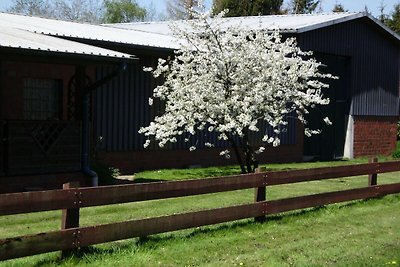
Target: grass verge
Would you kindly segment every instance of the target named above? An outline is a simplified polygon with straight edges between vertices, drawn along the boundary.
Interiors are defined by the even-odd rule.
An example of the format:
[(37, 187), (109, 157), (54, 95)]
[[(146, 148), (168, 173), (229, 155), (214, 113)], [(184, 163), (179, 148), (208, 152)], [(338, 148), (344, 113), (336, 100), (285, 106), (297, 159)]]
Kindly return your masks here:
[[(328, 265), (341, 266), (399, 266), (400, 258), (400, 194), (379, 199), (339, 204), (269, 217), (267, 222), (260, 224), (247, 220), (151, 236), (146, 239), (133, 239), (94, 246), (86, 252), (68, 259), (60, 260), (59, 253), (51, 253), (3, 262), (1, 266), (173, 266), (324, 266)], [(253, 202), (253, 190), (241, 190), (231, 192), (181, 198), (82, 209), (81, 225), (91, 225), (183, 212)], [(59, 228), (61, 213), (57, 212), (45, 212), (25, 215), (0, 216), (0, 238), (54, 230)], [(268, 188), (268, 200), (365, 186), (368, 179), (364, 176), (279, 186)], [(161, 170), (162, 179), (172, 177), (163, 172), (178, 172), (178, 179), (192, 178), (202, 172), (209, 177), (211, 172), (226, 176), (230, 168), (190, 169), (187, 176), (181, 173), (188, 170)], [(354, 163), (355, 162), (343, 162), (269, 165), (270, 168), (278, 169), (318, 167)], [(378, 184), (399, 182), (399, 172), (378, 175)], [(160, 172), (145, 172), (142, 176), (160, 174)], [(366, 162), (358, 159), (357, 163)]]

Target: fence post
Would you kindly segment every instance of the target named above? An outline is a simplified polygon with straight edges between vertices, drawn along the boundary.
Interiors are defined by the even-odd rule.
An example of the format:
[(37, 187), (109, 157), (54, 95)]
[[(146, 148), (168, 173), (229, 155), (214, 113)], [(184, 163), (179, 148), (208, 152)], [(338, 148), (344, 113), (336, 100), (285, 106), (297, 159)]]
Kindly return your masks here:
[[(266, 186), (263, 186), (255, 188), (255, 202), (259, 202), (266, 201)], [(255, 222), (262, 222), (266, 220), (266, 216), (264, 215), (253, 218), (257, 221)], [(261, 173), (266, 171), (266, 168), (264, 167), (260, 167), (255, 170), (255, 173)]]
[[(75, 228), (79, 227), (79, 208), (74, 208), (72, 209), (68, 209), (62, 210), (62, 214), (61, 229), (63, 230), (71, 228)], [(68, 190), (66, 189), (79, 188), (80, 184), (79, 182), (71, 182), (63, 184), (63, 189)], [(63, 250), (62, 253), (62, 257), (67, 257), (69, 256), (77, 250), (71, 249), (69, 250)], [(79, 247), (79, 244), (73, 244), (77, 247)], [(79, 201), (78, 198), (77, 196), (77, 201)], [(74, 241), (77, 242), (77, 239)]]
[[(373, 186), (377, 185), (377, 174), (369, 174), (368, 177), (368, 186)], [(378, 158), (376, 157), (369, 159), (369, 163), (376, 163), (378, 162)]]

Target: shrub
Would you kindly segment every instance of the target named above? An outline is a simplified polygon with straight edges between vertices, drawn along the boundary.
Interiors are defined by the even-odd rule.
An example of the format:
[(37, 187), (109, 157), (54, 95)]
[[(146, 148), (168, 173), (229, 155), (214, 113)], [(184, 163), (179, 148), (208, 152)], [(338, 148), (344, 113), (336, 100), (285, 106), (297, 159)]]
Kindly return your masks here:
[(99, 180), (99, 185), (110, 185), (114, 184), (114, 179), (118, 177), (120, 174), (120, 172), (118, 168), (113, 167), (98, 163), (99, 164), (97, 164), (93, 166), (93, 170), (97, 173)]
[(397, 151), (393, 152), (392, 157), (395, 159), (400, 159), (400, 150), (395, 150)]
[(400, 121), (398, 121), (397, 124), (397, 140), (400, 140)]

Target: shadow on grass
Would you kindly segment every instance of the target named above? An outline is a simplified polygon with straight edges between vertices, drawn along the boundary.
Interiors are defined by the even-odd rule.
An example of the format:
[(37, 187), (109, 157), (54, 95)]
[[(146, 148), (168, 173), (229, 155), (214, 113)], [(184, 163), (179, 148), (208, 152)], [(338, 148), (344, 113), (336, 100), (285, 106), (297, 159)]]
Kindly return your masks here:
[(163, 179), (158, 179), (142, 178), (135, 178), (134, 181), (134, 183), (148, 183), (161, 182), (168, 181)]
[[(372, 198), (374, 199), (359, 200), (331, 205), (311, 208), (293, 211), (267, 216), (266, 221), (264, 222), (256, 222), (251, 219), (245, 219), (234, 222), (228, 222), (212, 226), (194, 227), (190, 233), (177, 235), (175, 231), (169, 234), (159, 235), (154, 235), (136, 238), (132, 238), (130, 241), (126, 241), (122, 243), (115, 243), (106, 248), (92, 247), (83, 248), (77, 251), (72, 253), (65, 258), (60, 257), (52, 259), (45, 259), (38, 262), (33, 266), (46, 266), (50, 264), (60, 265), (67, 262), (76, 263), (89, 261), (92, 256), (110, 255), (111, 254), (130, 250), (132, 251), (139, 250), (144, 247), (147, 249), (155, 249), (161, 246), (165, 246), (165, 242), (175, 242), (179, 240), (200, 237), (203, 235), (213, 235), (219, 232), (224, 231), (239, 229), (252, 226), (263, 225), (274, 222), (290, 223), (291, 220), (301, 217), (306, 218), (318, 216), (319, 214), (328, 210), (333, 211), (351, 207), (363, 205), (372, 201), (380, 200), (383, 198)], [(393, 197), (396, 200), (400, 200), (400, 194)]]

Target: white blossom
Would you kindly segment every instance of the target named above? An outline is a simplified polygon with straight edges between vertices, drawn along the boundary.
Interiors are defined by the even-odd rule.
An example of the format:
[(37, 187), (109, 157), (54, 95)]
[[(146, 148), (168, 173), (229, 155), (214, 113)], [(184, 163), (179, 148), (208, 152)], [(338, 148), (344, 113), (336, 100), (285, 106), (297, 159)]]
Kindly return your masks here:
[(275, 138), (275, 139), (272, 144), (273, 144), (273, 147), (276, 147), (280, 145), (280, 139), (279, 138)]
[(257, 154), (259, 154), (265, 151), (265, 147), (261, 147), (263, 146), (259, 147), (260, 148), (256, 151), (254, 152)]
[(228, 150), (224, 150), (220, 152), (220, 155), (225, 157), (226, 159), (230, 159), (230, 151)]
[(197, 149), (196, 148), (195, 146), (191, 146), (189, 149), (189, 151), (193, 151)]
[(323, 119), (326, 124), (328, 125), (332, 125), (332, 123), (328, 117), (326, 117)]
[(224, 150), (219, 153), (221, 154), (219, 155), (224, 156), (230, 153), (230, 151), (228, 150)]
[(304, 132), (307, 137), (311, 137), (313, 135), (322, 133), (321, 132), (321, 130), (317, 129), (319, 130), (312, 130), (308, 128), (305, 128)]
[[(276, 146), (280, 145), (279, 134), (287, 123), (286, 118), (290, 113), (295, 111), (299, 120), (303, 123), (308, 123), (303, 115), (308, 113), (309, 109), (317, 105), (327, 105), (330, 100), (322, 96), (322, 89), (329, 86), (323, 82), (324, 78), (336, 78), (332, 75), (319, 72), (321, 63), (312, 58), (312, 52), (302, 51), (297, 45), (295, 38), (282, 38), (279, 31), (267, 32), (261, 28), (250, 30), (240, 25), (232, 26), (223, 25), (221, 13), (211, 20), (207, 14), (198, 14), (196, 19), (188, 21), (185, 26), (179, 27), (175, 24), (172, 29), (175, 35), (181, 42), (182, 46), (171, 60), (159, 59), (156, 69), (145, 68), (146, 72), (151, 70), (154, 77), (163, 76), (165, 82), (154, 89), (153, 96), (165, 102), (165, 112), (148, 125), (138, 131), (148, 137), (153, 137), (162, 148), (176, 136), (189, 133), (193, 135), (199, 130), (205, 129), (217, 133), (218, 140), (227, 140), (232, 136), (243, 138), (250, 132), (259, 132), (259, 122), (265, 122), (273, 128), (273, 132), (263, 136), (262, 141)], [(308, 136), (319, 131), (306, 128), (304, 133)], [(229, 155), (229, 151), (225, 150), (219, 153), (223, 156)], [(325, 122), (331, 122), (326, 117)], [(260, 147), (259, 152), (265, 151)]]
[(143, 144), (144, 148), (148, 147), (150, 143), (150, 141), (151, 140), (147, 139), (144, 144), (144, 146)]

